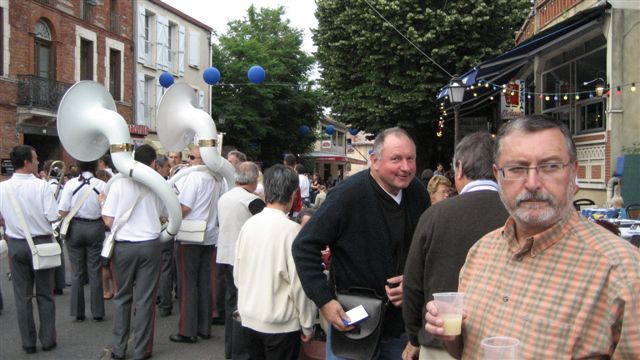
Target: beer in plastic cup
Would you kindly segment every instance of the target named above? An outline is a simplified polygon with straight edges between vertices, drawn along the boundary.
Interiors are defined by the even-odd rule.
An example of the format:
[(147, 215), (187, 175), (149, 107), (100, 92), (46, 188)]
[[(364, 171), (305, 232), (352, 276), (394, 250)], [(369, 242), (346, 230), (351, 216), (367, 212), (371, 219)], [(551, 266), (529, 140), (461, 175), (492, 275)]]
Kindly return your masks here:
[(434, 293), (433, 295), (435, 304), (438, 310), (439, 315), (444, 321), (443, 327), (444, 331), (443, 335), (452, 336), (461, 334), (462, 316), (464, 297), (464, 293), (454, 292), (449, 292), (445, 293)]

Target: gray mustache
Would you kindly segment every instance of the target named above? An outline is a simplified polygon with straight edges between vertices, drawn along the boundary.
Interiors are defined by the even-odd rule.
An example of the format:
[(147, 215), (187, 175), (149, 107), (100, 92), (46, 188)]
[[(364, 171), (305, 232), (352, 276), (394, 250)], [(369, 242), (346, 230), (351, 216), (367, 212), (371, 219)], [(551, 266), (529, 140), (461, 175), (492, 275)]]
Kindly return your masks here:
[(554, 202), (553, 199), (550, 195), (544, 193), (536, 192), (527, 192), (525, 193), (517, 196), (516, 199), (516, 206), (520, 205), (523, 201), (545, 201), (551, 204), (555, 203)]

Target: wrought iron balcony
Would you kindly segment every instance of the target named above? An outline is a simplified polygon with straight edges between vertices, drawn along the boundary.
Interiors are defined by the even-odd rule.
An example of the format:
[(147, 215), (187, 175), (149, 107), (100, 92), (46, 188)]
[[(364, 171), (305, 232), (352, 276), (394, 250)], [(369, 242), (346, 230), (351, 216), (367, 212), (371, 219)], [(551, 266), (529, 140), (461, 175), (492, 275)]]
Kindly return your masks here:
[(18, 105), (21, 106), (40, 108), (56, 111), (63, 96), (72, 84), (65, 83), (33, 75), (18, 75)]

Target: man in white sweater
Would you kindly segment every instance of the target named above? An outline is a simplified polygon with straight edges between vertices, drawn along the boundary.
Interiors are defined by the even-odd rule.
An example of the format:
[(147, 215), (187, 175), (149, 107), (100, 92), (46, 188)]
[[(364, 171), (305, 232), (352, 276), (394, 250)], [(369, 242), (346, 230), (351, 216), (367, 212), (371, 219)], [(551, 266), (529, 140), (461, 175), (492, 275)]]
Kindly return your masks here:
[(237, 242), (235, 262), (233, 271), (235, 283), (238, 289), (238, 307), (245, 338), (242, 345), (252, 358), (297, 359), (300, 348), (300, 338), (304, 341), (310, 340), (317, 309), (311, 300), (306, 297), (297, 274), (291, 251), (292, 244), (301, 227), (286, 217), (292, 206), (294, 193), (298, 190), (298, 176), (292, 168), (281, 165), (275, 165), (266, 171), (264, 182), (267, 207), (260, 213), (247, 220), (240, 232)]

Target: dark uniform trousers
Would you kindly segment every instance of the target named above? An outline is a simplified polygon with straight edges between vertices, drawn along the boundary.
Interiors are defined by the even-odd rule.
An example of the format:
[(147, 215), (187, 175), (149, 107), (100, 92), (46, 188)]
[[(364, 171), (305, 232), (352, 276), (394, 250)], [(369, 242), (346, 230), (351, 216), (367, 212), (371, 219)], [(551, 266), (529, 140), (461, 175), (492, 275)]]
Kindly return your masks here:
[(61, 266), (54, 268), (54, 290), (61, 291), (66, 287), (66, 268), (64, 252), (64, 244), (61, 238), (57, 236), (56, 240), (61, 248)]
[(212, 271), (215, 245), (193, 245), (180, 242), (176, 253), (178, 293), (180, 305), (179, 334), (184, 336), (193, 337), (200, 335), (211, 335), (211, 325), (213, 298)]
[(174, 257), (174, 249), (176, 244), (174, 240), (173, 240), (162, 243), (161, 248), (161, 266), (159, 282), (158, 307), (168, 313), (170, 313), (173, 307), (173, 295), (172, 297), (176, 273), (176, 263)]
[(75, 218), (71, 220), (66, 240), (67, 250), (73, 275), (72, 279), (72, 283), (70, 307), (70, 316), (85, 316), (85, 306), (84, 285), (88, 282), (90, 287), (91, 311), (94, 318), (103, 318), (105, 315), (105, 309), (102, 288), (101, 260), (100, 256), (104, 239), (104, 224), (101, 219), (93, 220), (87, 220)]
[(155, 301), (157, 290), (157, 286), (160, 269), (161, 241), (155, 240), (136, 242), (117, 241), (114, 248), (111, 265), (115, 283), (116, 292), (113, 301), (115, 307), (112, 354), (118, 357), (124, 357), (127, 350), (127, 342), (131, 325), (132, 311), (135, 307), (135, 314), (133, 318), (133, 336), (135, 340), (133, 355), (134, 359), (140, 359), (152, 354), (153, 346), (153, 337), (155, 317)]
[[(53, 296), (54, 280), (54, 269), (38, 270), (33, 270), (31, 251), (26, 239), (17, 239), (8, 237), (8, 242), (11, 274), (17, 313), (17, 317), (23, 348), (36, 346), (38, 336), (43, 347), (52, 347), (56, 342), (55, 317), (55, 304)], [(37, 304), (40, 323), (39, 331), (36, 333), (32, 301), (34, 284), (35, 282), (35, 296)], [(51, 243), (51, 236), (38, 236), (33, 238), (34, 244)]]

